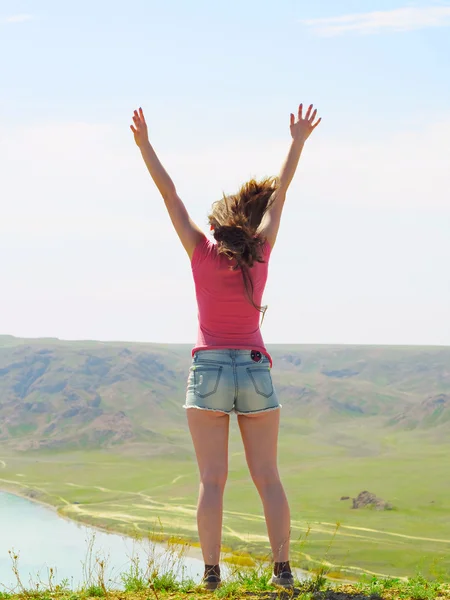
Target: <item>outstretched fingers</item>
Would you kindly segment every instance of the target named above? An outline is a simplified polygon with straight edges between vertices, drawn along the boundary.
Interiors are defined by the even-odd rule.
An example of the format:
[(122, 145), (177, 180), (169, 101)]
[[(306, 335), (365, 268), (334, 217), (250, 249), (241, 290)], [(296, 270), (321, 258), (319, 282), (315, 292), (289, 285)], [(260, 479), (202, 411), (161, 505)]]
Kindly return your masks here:
[[(313, 130), (320, 123), (322, 119), (320, 117), (315, 123), (318, 113), (317, 109), (315, 109), (313, 104), (309, 105), (308, 109), (306, 111), (305, 115), (303, 115), (303, 104), (301, 103), (298, 109), (298, 121), (296, 122), (300, 122), (307, 123)], [(295, 118), (293, 114), (290, 114), (292, 127), (295, 123)]]
[(136, 131), (140, 131), (141, 127), (145, 125), (145, 120), (143, 114), (142, 109), (139, 109), (139, 112), (135, 110), (132, 117)]
[(310, 120), (311, 112), (313, 108), (313, 107), (312, 103), (308, 108), (308, 109), (305, 116), (305, 120)]

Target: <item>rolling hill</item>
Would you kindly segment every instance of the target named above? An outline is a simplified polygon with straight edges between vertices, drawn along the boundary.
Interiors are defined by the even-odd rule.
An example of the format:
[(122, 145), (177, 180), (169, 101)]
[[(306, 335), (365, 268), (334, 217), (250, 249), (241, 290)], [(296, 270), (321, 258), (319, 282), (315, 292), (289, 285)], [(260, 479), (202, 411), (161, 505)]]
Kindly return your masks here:
[[(115, 342), (72, 342), (53, 339), (22, 339), (0, 335), (0, 442), (18, 450), (85, 448), (99, 448), (121, 444), (146, 443), (148, 453), (170, 452), (185, 442), (183, 400), (190, 359), (190, 346)], [(434, 428), (438, 434), (450, 428), (450, 348), (439, 347), (303, 346), (274, 346), (269, 347), (274, 359), (273, 377), (288, 418), (285, 426), (301, 420), (310, 427), (347, 420), (376, 418), (379, 426), (401, 429)]]

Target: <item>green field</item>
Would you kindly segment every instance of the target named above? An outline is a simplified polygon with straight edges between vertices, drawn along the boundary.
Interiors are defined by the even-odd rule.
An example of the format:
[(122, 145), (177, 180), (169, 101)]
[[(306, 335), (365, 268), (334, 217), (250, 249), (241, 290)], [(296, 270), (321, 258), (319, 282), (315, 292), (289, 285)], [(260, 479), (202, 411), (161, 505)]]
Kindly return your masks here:
[[(365, 574), (411, 576), (419, 572), (428, 577), (447, 577), (450, 572), (450, 431), (449, 427), (450, 349), (415, 348), (299, 347), (275, 347), (274, 379), (284, 404), (280, 443), (280, 469), (291, 504), (293, 559), (298, 566), (314, 570), (323, 565), (347, 578)], [(184, 381), (189, 363), (188, 348), (181, 347), (44, 340), (23, 342), (4, 337), (0, 349), (0, 488), (21, 493), (57, 507), (61, 515), (124, 533), (179, 537), (196, 542), (197, 469), (181, 406)], [(233, 418), (230, 449), (230, 471), (225, 500), (224, 549), (266, 558), (270, 553), (259, 499), (248, 474), (237, 427)], [(365, 489), (393, 504), (394, 510), (351, 509), (351, 500), (340, 500), (344, 496), (355, 497)]]
[[(333, 429), (325, 430), (318, 435), (299, 436), (294, 427), (284, 428), (280, 446), (280, 466), (291, 504), (292, 518), (293, 556), (298, 564), (307, 568), (318, 567), (325, 557), (332, 571), (344, 570), (348, 574), (358, 575), (362, 572), (400, 576), (412, 575), (419, 570), (428, 577), (450, 571), (450, 499), (449, 486), (450, 458), (447, 446), (432, 444), (406, 434), (373, 440), (367, 448), (363, 439), (368, 433), (355, 424), (344, 432), (350, 449), (340, 448), (338, 453), (332, 443)], [(140, 458), (119, 453), (91, 451), (66, 454), (50, 453), (35, 455), (1, 455), (5, 465), (0, 472), (0, 486), (5, 489), (25, 491), (31, 489), (39, 493), (39, 499), (58, 507), (61, 515), (124, 532), (157, 532), (196, 540), (195, 508), (197, 487), (197, 470), (192, 454), (187, 452), (183, 457)], [(235, 431), (231, 446), (230, 473), (225, 502), (224, 544), (234, 549), (263, 555), (270, 553), (259, 499), (249, 478)], [(367, 509), (351, 510), (349, 501), (340, 501), (341, 496), (354, 496), (366, 489), (393, 503), (395, 510), (379, 511)], [(355, 447), (366, 448), (368, 456), (351, 456)], [(379, 455), (372, 452), (377, 443), (381, 449)]]

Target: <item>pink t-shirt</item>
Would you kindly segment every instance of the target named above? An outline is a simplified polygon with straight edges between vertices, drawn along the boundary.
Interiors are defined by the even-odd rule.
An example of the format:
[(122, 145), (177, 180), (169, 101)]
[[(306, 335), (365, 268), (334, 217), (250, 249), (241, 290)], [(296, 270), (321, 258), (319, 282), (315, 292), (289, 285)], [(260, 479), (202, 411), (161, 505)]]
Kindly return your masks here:
[[(272, 360), (264, 345), (260, 329), (261, 314), (251, 303), (246, 292), (241, 271), (230, 269), (231, 261), (222, 254), (218, 254), (216, 244), (205, 237), (195, 248), (191, 263), (197, 299), (199, 324), (197, 342), (192, 352), (210, 349), (246, 349), (259, 351), (268, 357), (272, 365)], [(263, 247), (263, 263), (255, 262), (249, 273), (252, 279), (254, 289), (253, 296), (256, 305), (260, 307), (268, 273), (268, 265), (271, 249), (267, 241)]]

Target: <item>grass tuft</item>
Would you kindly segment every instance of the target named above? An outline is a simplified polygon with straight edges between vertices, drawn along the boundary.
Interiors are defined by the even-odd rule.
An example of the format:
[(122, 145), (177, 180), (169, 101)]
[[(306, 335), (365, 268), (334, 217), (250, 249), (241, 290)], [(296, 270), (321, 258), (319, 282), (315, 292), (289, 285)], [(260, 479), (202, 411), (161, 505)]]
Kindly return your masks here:
[(100, 597), (104, 597), (105, 595), (103, 588), (99, 586), (92, 585), (85, 589), (86, 596), (91, 597), (99, 598)]
[(437, 578), (432, 581), (426, 578), (419, 572), (410, 579), (366, 577), (352, 585), (330, 580), (344, 577), (341, 571), (336, 572), (329, 569), (325, 560), (329, 547), (319, 568), (306, 580), (296, 582), (294, 591), (276, 589), (271, 584), (272, 566), (266, 558), (257, 559), (244, 552), (235, 553), (234, 559), (241, 558), (244, 563), (249, 559), (255, 564), (250, 566), (238, 564), (236, 560), (228, 563), (229, 574), (218, 590), (211, 594), (202, 589), (201, 585), (186, 576), (183, 563), (188, 548), (183, 539), (174, 537), (168, 544), (165, 552), (158, 551), (155, 542), (149, 538), (141, 539), (148, 546), (144, 560), (136, 555), (131, 556), (128, 570), (120, 574), (118, 584), (106, 578), (108, 560), (93, 553), (95, 534), (89, 541), (86, 560), (83, 565), (84, 581), (79, 590), (70, 590), (68, 579), (56, 584), (56, 570), (49, 568), (46, 581), (31, 582), (29, 588), (24, 585), (19, 572), (19, 553), (10, 550), (12, 569), (17, 581), (16, 590), (0, 591), (0, 600), (87, 600), (95, 598), (104, 598), (108, 600), (181, 600), (214, 597), (221, 599), (246, 598), (250, 600), (288, 600), (292, 598), (299, 600), (450, 600), (450, 585)]

